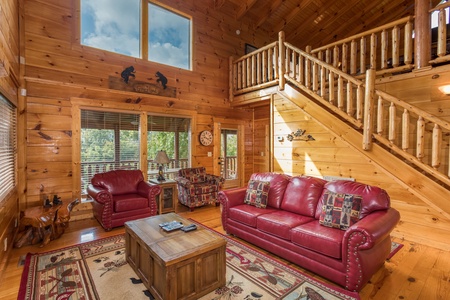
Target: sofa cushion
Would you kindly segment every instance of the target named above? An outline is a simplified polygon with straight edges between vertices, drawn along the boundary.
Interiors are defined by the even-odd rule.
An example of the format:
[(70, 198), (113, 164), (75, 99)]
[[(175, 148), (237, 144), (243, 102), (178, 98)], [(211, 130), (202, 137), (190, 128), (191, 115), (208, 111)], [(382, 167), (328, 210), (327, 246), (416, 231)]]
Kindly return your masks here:
[(268, 206), (275, 208), (280, 208), (281, 202), (283, 198), (286, 187), (291, 177), (289, 175), (271, 172), (267, 172), (263, 173), (256, 173), (252, 174), (250, 179), (253, 180), (266, 181), (270, 182), (270, 188), (268, 198)]
[(244, 199), (244, 203), (256, 206), (256, 207), (265, 208), (267, 205), (269, 190), (270, 186), (270, 182), (254, 180), (249, 180), (245, 198)]
[(291, 229), (299, 225), (315, 220), (314, 218), (301, 215), (282, 210), (271, 213), (262, 215), (257, 218), (257, 229), (287, 240), (291, 240)]
[(337, 259), (342, 259), (342, 242), (345, 231), (320, 225), (319, 221), (316, 220), (296, 227), (291, 230), (291, 241), (295, 244)]
[(276, 209), (270, 208), (262, 209), (264, 208), (257, 208), (257, 207), (245, 204), (241, 205), (236, 206), (229, 208), (229, 218), (236, 221), (247, 225), (256, 228), (257, 224), (257, 217), (267, 213), (278, 211)]
[[(327, 190), (337, 193), (360, 195), (362, 197), (361, 208), (360, 212), (359, 219), (361, 219), (375, 211), (382, 210), (387, 210), (390, 206), (390, 200), (389, 196), (386, 191), (378, 187), (356, 182), (341, 180), (328, 182), (324, 186), (324, 193)], [(319, 219), (322, 212), (322, 207), (323, 205), (322, 200), (320, 200), (317, 207), (315, 217), (317, 219)]]
[(137, 194), (127, 194), (125, 195), (121, 195), (113, 196), (114, 208), (114, 212), (122, 212), (140, 209), (144, 209), (149, 207), (149, 203), (148, 205), (149, 200)]
[(319, 223), (325, 226), (331, 227), (338, 228), (342, 230), (347, 230), (351, 226), (356, 223), (359, 219), (362, 198), (358, 195), (347, 194), (343, 194), (327, 191), (323, 194), (322, 207), (322, 212), (320, 216)]
[(281, 209), (306, 216), (314, 217), (316, 208), (322, 194), (323, 187), (326, 182), (325, 180), (318, 178), (305, 176), (299, 177), (292, 177), (286, 188), (283, 199), (281, 205)]

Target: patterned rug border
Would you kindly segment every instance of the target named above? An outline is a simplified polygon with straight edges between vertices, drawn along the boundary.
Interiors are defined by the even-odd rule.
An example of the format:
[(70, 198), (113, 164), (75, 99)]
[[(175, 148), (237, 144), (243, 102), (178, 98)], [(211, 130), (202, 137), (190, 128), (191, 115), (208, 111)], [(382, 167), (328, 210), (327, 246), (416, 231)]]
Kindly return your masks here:
[(242, 242), (231, 236), (226, 235), (219, 232), (214, 229), (209, 227), (194, 220), (190, 218), (188, 218), (189, 221), (194, 222), (219, 235), (226, 239), (238, 244), (246, 250), (246, 251), (256, 253), (265, 257), (266, 259), (271, 261), (274, 265), (278, 265), (288, 269), (297, 276), (303, 279), (308, 281), (310, 284), (322, 289), (329, 293), (334, 294), (347, 299), (353, 299), (357, 300), (360, 299), (359, 293), (346, 290), (342, 287), (324, 282), (322, 282), (318, 279), (314, 278), (307, 274), (303, 273), (289, 265), (277, 258), (271, 256), (271, 253), (265, 253), (246, 244)]

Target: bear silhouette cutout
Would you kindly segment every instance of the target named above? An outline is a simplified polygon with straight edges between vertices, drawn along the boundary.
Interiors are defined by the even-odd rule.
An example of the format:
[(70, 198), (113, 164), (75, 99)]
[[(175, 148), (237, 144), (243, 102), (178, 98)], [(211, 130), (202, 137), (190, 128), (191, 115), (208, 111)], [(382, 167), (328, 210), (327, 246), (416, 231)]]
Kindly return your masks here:
[(160, 82), (164, 90), (165, 88), (166, 90), (168, 80), (163, 74), (158, 71), (157, 71), (155, 75), (158, 79), (157, 78), (156, 82)]
[(130, 76), (134, 78), (135, 78), (135, 70), (133, 66), (131, 66), (126, 68), (122, 71), (121, 76), (124, 81), (124, 82), (128, 84), (129, 78)]

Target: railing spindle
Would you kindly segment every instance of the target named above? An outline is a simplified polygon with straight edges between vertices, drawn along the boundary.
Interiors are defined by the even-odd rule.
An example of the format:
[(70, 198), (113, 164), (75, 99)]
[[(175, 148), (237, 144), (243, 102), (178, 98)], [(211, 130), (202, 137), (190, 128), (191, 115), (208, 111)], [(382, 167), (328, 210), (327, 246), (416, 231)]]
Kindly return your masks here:
[(353, 86), (351, 82), (349, 80), (347, 83), (347, 114), (352, 117), (353, 117), (354, 110), (353, 101)]
[(345, 42), (342, 46), (342, 63), (341, 70), (345, 73), (349, 72), (348, 71), (348, 44), (346, 43)]
[(399, 26), (396, 25), (392, 30), (392, 66), (394, 67), (398, 67), (399, 65), (399, 51), (400, 31)]
[(305, 58), (305, 85), (309, 90), (311, 87), (311, 61), (309, 59)]
[(342, 76), (339, 76), (338, 79), (338, 97), (337, 101), (338, 107), (341, 111), (342, 110), (344, 109), (344, 84)]
[(329, 72), (329, 82), (328, 87), (329, 99), (328, 99), (330, 103), (334, 105), (335, 103), (335, 80), (334, 73), (330, 71)]
[(389, 108), (389, 127), (388, 140), (392, 143), (394, 143), (396, 138), (396, 108), (393, 102), (391, 102), (391, 104)]
[(339, 58), (339, 49), (337, 45), (333, 48), (333, 65), (335, 68), (339, 68), (340, 59)]
[(388, 32), (385, 30), (384, 29), (381, 33), (381, 69), (386, 69), (388, 66)]
[(317, 65), (314, 61), (313, 63), (313, 75), (312, 73), (313, 79), (312, 88), (315, 93), (319, 92), (318, 91), (318, 83), (319, 79), (318, 70), (318, 63)]
[(360, 85), (358, 85), (357, 90), (357, 107), (356, 118), (358, 121), (362, 121), (363, 116), (363, 112), (364, 94), (364, 90), (362, 86)]
[(432, 167), (437, 170), (439, 167), (441, 163), (441, 159), (440, 158), (441, 154), (442, 142), (442, 130), (439, 125), (435, 124), (433, 129), (432, 138)]
[(444, 8), (439, 9), (438, 18), (438, 36), (437, 55), (440, 57), (446, 55), (446, 48), (447, 44), (446, 39), (447, 39), (446, 32), (446, 12)]
[(304, 58), (301, 54), (299, 57), (299, 78), (298, 80), (300, 84), (304, 84), (304, 71), (305, 73), (304, 66)]
[(321, 66), (320, 71), (320, 78), (321, 76), (320, 83), (320, 94), (322, 98), (324, 98), (326, 94), (326, 71), (324, 66)]
[(422, 116), (419, 116), (417, 123), (417, 139), (416, 152), (416, 156), (419, 161), (423, 161), (422, 160), (424, 156), (425, 132), (425, 122)]
[(354, 75), (355, 73), (356, 75), (357, 66), (357, 62), (356, 64), (357, 58), (357, 44), (356, 40), (352, 40), (351, 42), (350, 59), (350, 74)]
[(384, 118), (384, 112), (383, 99), (380, 95), (378, 98), (377, 111), (377, 134), (381, 136), (382, 136), (383, 132)]
[(406, 151), (409, 149), (409, 142), (410, 138), (409, 134), (410, 128), (410, 115), (408, 110), (406, 109), (405, 108), (402, 117), (402, 148), (405, 152)]
[(377, 35), (376, 37), (375, 33), (372, 33), (370, 40), (370, 68), (376, 70), (377, 66), (376, 58), (377, 44)]
[(405, 38), (404, 55), (404, 63), (407, 64), (412, 64), (413, 47), (412, 43), (413, 39), (412, 35), (413, 29), (412, 30), (413, 25), (411, 21), (408, 21), (405, 25), (405, 33), (404, 40)]
[(263, 82), (263, 83), (268, 81), (268, 75), (267, 71), (268, 71), (267, 59), (268, 55), (267, 54), (269, 50), (269, 49), (262, 52), (262, 75), (261, 82)]
[(360, 42), (360, 74), (364, 74), (366, 71), (366, 39), (365, 37), (361, 37)]

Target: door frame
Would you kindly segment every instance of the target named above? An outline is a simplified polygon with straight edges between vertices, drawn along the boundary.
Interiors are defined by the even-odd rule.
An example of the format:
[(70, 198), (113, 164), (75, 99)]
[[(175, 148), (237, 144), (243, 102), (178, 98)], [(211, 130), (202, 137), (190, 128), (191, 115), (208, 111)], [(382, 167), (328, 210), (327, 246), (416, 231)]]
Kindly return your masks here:
[(228, 188), (239, 187), (243, 186), (245, 170), (245, 161), (244, 140), (245, 142), (244, 133), (244, 121), (240, 120), (234, 120), (218, 118), (214, 118), (214, 124), (213, 131), (214, 141), (213, 154), (214, 160), (213, 165), (214, 175), (220, 175), (221, 168), (219, 164), (221, 160), (219, 158), (221, 154), (221, 129), (228, 129), (237, 130), (237, 137), (238, 145), (237, 154), (238, 162), (237, 179), (236, 183), (232, 183), (225, 181), (224, 188)]

